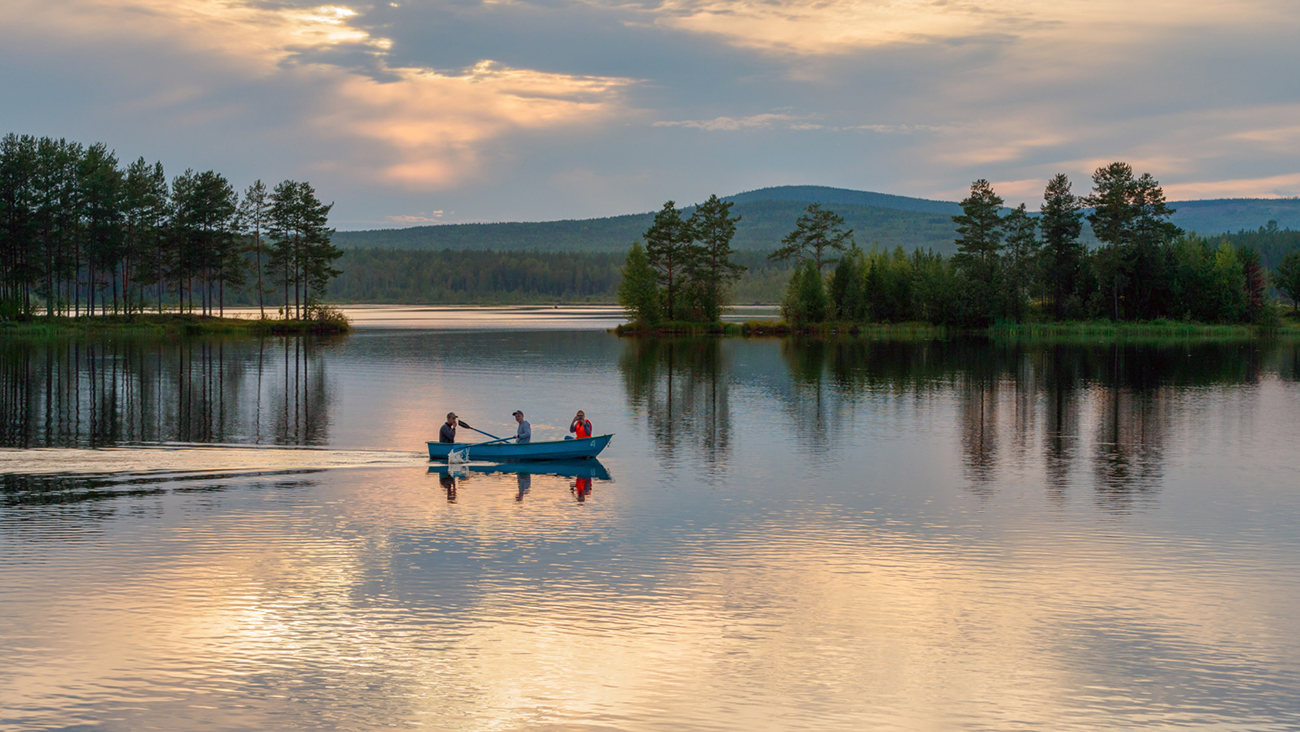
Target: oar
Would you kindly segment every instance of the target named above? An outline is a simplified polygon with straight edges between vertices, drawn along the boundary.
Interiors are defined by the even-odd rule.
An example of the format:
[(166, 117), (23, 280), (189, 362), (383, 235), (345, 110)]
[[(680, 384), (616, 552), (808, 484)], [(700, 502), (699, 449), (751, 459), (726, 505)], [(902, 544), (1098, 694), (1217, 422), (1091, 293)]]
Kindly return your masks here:
[[(472, 427), (463, 421), (458, 420), (459, 426), (466, 428), (484, 435), (495, 439), (492, 441), (503, 441), (511, 439), (510, 437), (502, 438)], [(484, 445), (489, 443), (480, 443)]]
[(499, 438), (481, 443), (470, 445), (476, 447), (482, 445), (488, 445), (492, 444), (512, 440), (517, 438), (514, 437), (508, 437), (504, 438)]

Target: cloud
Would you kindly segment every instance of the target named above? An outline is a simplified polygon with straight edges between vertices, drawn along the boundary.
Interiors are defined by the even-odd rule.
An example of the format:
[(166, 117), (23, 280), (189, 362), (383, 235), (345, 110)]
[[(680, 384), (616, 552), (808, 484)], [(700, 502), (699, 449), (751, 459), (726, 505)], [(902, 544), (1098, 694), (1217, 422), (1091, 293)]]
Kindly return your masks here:
[(391, 215), (386, 218), (386, 222), (403, 226), (414, 226), (444, 223), (443, 215), (450, 214), (454, 214), (454, 211), (449, 212), (445, 212), (441, 210), (436, 210), (429, 213), (421, 212), (417, 214)]
[(1168, 198), (1175, 200), (1214, 198), (1287, 198), (1300, 196), (1300, 173), (1262, 177), (1166, 184), (1163, 187)]
[(823, 125), (801, 121), (801, 118), (787, 114), (773, 113), (765, 113), (744, 117), (719, 117), (707, 120), (663, 121), (653, 122), (654, 127), (679, 127), (713, 131), (735, 131), (745, 129), (766, 129), (776, 127), (799, 130), (821, 129)]
[[(630, 79), (545, 72), (508, 66), (486, 59), (460, 70), (388, 66), (392, 41), (355, 26), (359, 12), (342, 4), (301, 7), (266, 6), (252, 2), (209, 0), (56, 0), (47, 4), (23, 3), (21, 16), (26, 29), (83, 41), (93, 46), (146, 43), (185, 57), (188, 63), (220, 67), (227, 81), (313, 89), (308, 114), (293, 125), (314, 127), (321, 138), (345, 142), (337, 149), (351, 151), (350, 139), (380, 143), (361, 159), (315, 162), (316, 170), (343, 169), (366, 182), (423, 190), (449, 187), (476, 173), (481, 148), (513, 130), (531, 130), (593, 124), (622, 112), (621, 90), (634, 82)], [(174, 114), (180, 123), (199, 124), (219, 115), (237, 118), (246, 109), (240, 104), (227, 105), (219, 112), (208, 105), (194, 116), (181, 112), (187, 103), (217, 94), (218, 89), (192, 78), (124, 102), (123, 108), (137, 114)], [(343, 63), (331, 63), (329, 53), (342, 53)]]
[(1041, 2), (1026, 0), (935, 2), (931, 0), (787, 0), (777, 3), (748, 0), (667, 0), (654, 21), (671, 28), (721, 37), (738, 46), (799, 55), (843, 54), (870, 47), (940, 41), (959, 42), (981, 37), (1075, 37), (1091, 29), (1088, 44), (1100, 46), (1113, 45), (1148, 35), (1153, 30), (1184, 26), (1248, 26), (1280, 8), (1280, 3), (1256, 0), (1227, 7), (1211, 3), (1182, 3), (1175, 14), (1161, 4), (1136, 5), (1124, 0)]
[(983, 177), (1029, 193), (1057, 171), (1082, 184), (1098, 164), (1123, 159), (1157, 176), (1169, 191), (1287, 191), (1300, 162), (1300, 77), (1295, 76), (1300, 19), (1283, 0), (1245, 0), (1232, 6), (1192, 0), (1175, 9), (1108, 0), (1038, 3), (1027, 0), (785, 0), (672, 0), (638, 3), (597, 0), (398, 0), (11, 0), (0, 5), (0, 129), (105, 141), (124, 155), (164, 159), (171, 173), (191, 166), (216, 168), (245, 183), (257, 178), (309, 178), (335, 207), (340, 229), (439, 208), (467, 221), (572, 218), (652, 210), (665, 199), (692, 200), (770, 185), (812, 183), (932, 197), (961, 194), (969, 181)]
[(457, 183), (476, 169), (481, 146), (513, 129), (531, 129), (592, 124), (618, 113), (612, 101), (628, 80), (598, 77), (580, 77), (504, 67), (488, 60), (458, 74), (449, 74), (421, 69), (392, 69), (398, 80), (390, 83), (355, 74), (339, 81), (339, 101), (317, 121), (324, 131), (341, 131), (383, 142), (395, 153), (374, 172), (382, 182), (419, 189), (445, 187)]

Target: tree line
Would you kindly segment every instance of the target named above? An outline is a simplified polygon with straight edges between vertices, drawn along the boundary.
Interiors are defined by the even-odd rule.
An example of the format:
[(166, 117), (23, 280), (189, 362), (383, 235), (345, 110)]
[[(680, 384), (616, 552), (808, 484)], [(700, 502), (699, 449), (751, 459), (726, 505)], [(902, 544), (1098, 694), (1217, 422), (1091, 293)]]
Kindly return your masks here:
[(619, 301), (633, 321), (644, 326), (652, 326), (664, 321), (717, 322), (731, 295), (731, 286), (746, 269), (734, 261), (732, 243), (740, 217), (730, 214), (733, 203), (720, 200), (715, 193), (686, 219), (672, 200), (666, 202), (642, 237), (646, 245), (634, 242), (626, 257), (618, 292)]
[[(1135, 175), (1131, 166), (1120, 161), (1095, 170), (1089, 195), (1075, 195), (1068, 177), (1061, 173), (1048, 181), (1037, 217), (1023, 205), (1009, 211), (987, 180), (976, 180), (953, 220), (957, 228), (956, 253), (948, 258), (928, 250), (861, 251), (839, 217), (813, 204), (773, 258), (793, 258), (800, 262), (787, 287), (782, 305), (784, 317), (793, 323), (918, 321), (974, 327), (1003, 322), (1093, 319), (1121, 321), (1172, 319), (1214, 323), (1260, 323), (1277, 316), (1269, 296), (1269, 275), (1256, 248), (1234, 245), (1233, 239), (1246, 239), (1246, 233), (1213, 241), (1183, 231), (1168, 221), (1174, 210), (1167, 205), (1162, 188), (1150, 174)], [(1272, 279), (1291, 299), (1300, 298), (1300, 252), (1294, 255), (1295, 294), (1286, 293), (1281, 273)], [(1079, 240), (1086, 218), (1100, 244), (1091, 250)]]
[(332, 264), (343, 253), (332, 244), (328, 218), (332, 205), (321, 203), (310, 183), (286, 180), (270, 190), (258, 179), (240, 195), (219, 172), (187, 170), (169, 181), (161, 163), (150, 164), (142, 157), (124, 166), (102, 142), (87, 146), (62, 139), (9, 134), (0, 139), (0, 317), (30, 317), (43, 310), (46, 315), (138, 314), (150, 309), (210, 314), (224, 312), (228, 290), (244, 299), (251, 293), (264, 318), (269, 295), (277, 295), (285, 317), (301, 318), (313, 313), (331, 278), (340, 273)]

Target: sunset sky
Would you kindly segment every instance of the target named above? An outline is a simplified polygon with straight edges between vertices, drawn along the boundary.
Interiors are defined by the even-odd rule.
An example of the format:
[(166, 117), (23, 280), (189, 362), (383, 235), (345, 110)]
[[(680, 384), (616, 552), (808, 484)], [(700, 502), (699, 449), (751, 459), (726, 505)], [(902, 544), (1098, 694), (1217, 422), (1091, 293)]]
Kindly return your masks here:
[(328, 5), (248, 0), (6, 0), (0, 7), (0, 131), (106, 142), (123, 159), (160, 159), (172, 176), (189, 167), (222, 171), (240, 189), (255, 180), (310, 179), (325, 201), (336, 201), (332, 224), (347, 229), (448, 222), (576, 218), (653, 210), (670, 197), (683, 204), (771, 185), (818, 184), (956, 200), (974, 178), (987, 177), (1009, 201), (1035, 204), (1047, 177), (1065, 171), (1081, 190), (1097, 165), (1120, 159), (1157, 176), (1172, 199), (1300, 195), (1300, 15), (1293, 0), (1149, 2), (1089, 1), (661, 0), (406, 0)]

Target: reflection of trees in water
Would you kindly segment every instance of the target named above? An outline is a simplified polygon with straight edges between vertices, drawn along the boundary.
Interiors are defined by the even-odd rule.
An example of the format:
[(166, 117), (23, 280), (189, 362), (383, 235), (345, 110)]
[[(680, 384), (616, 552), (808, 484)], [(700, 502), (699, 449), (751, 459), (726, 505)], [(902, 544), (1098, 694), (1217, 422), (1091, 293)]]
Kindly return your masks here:
[(788, 387), (777, 395), (803, 445), (829, 452), (851, 428), (864, 396), (871, 395), (877, 416), (887, 411), (884, 399), (895, 394), (920, 400), (937, 392), (956, 394), (961, 460), (972, 491), (989, 493), (1005, 470), (1034, 471), (1041, 464), (1053, 500), (1062, 500), (1073, 476), (1090, 479), (1106, 506), (1122, 511), (1160, 488), (1167, 437), (1178, 417), (1173, 396), (1187, 387), (1214, 385), (1242, 386), (1257, 383), (1263, 369), (1300, 380), (1300, 352), (1293, 344), (1263, 343), (1203, 344), (1180, 343), (1103, 346), (1022, 342), (1001, 343), (978, 339), (910, 343), (845, 339), (840, 341), (791, 338), (780, 345), (789, 376)]
[(329, 395), (320, 341), (308, 338), (241, 340), (200, 338), (169, 341), (129, 338), (99, 341), (10, 342), (0, 346), (0, 445), (9, 447), (96, 446), (142, 442), (272, 442), (280, 444), (319, 444), (325, 440)]
[(1038, 361), (1040, 369), (1038, 384), (1043, 397), (1044, 413), (1044, 464), (1047, 486), (1054, 500), (1061, 501), (1068, 486), (1071, 462), (1077, 454), (1080, 442), (1081, 396), (1081, 381), (1078, 358), (1059, 347), (1050, 347)]
[(827, 454), (848, 433), (855, 429), (854, 419), (867, 395), (876, 400), (903, 399), (923, 400), (940, 388), (944, 374), (934, 368), (943, 361), (935, 356), (947, 346), (941, 342), (923, 342), (875, 341), (853, 338), (825, 340), (819, 339), (789, 338), (781, 343), (781, 354), (789, 372), (788, 389), (778, 389), (777, 394), (801, 446), (814, 453)]
[(701, 451), (706, 461), (712, 465), (725, 463), (731, 447), (731, 414), (721, 341), (716, 338), (694, 338), (690, 339), (637, 339), (628, 341), (619, 363), (629, 401), (634, 411), (647, 419), (657, 453), (669, 459), (682, 447), (690, 446)]
[(994, 476), (998, 458), (998, 383), (985, 375), (972, 374), (962, 382), (960, 397), (961, 440), (964, 466), (968, 477), (977, 492), (986, 492)]
[[(1113, 510), (1125, 510), (1146, 499), (1159, 488), (1163, 473), (1164, 445), (1173, 419), (1170, 406), (1172, 387), (1167, 385), (1168, 376), (1179, 374), (1178, 363), (1190, 360), (1190, 354), (1173, 352), (1146, 353), (1116, 345), (1106, 349), (1098, 349), (1098, 386), (1096, 390), (1097, 426), (1093, 458), (1095, 485), (1102, 503)], [(1237, 374), (1238, 379), (1255, 381), (1259, 376), (1248, 369)]]
[[(1259, 348), (1254, 344), (1144, 345), (1089, 346), (1024, 343), (1002, 344), (972, 341), (957, 367), (964, 376), (960, 393), (964, 464), (975, 489), (984, 492), (1011, 455), (1013, 466), (1023, 465), (1034, 449), (1041, 409), (1044, 468), (1047, 487), (1059, 501), (1068, 486), (1074, 462), (1079, 459), (1084, 411), (1095, 412), (1091, 459), (1093, 482), (1105, 505), (1121, 511), (1159, 488), (1163, 473), (1164, 449), (1175, 415), (1172, 404), (1174, 392), (1187, 387), (1214, 384), (1256, 384), (1260, 371)], [(1014, 394), (999, 401), (999, 391), (1014, 390)], [(1010, 429), (999, 435), (998, 425), (1010, 425)]]

